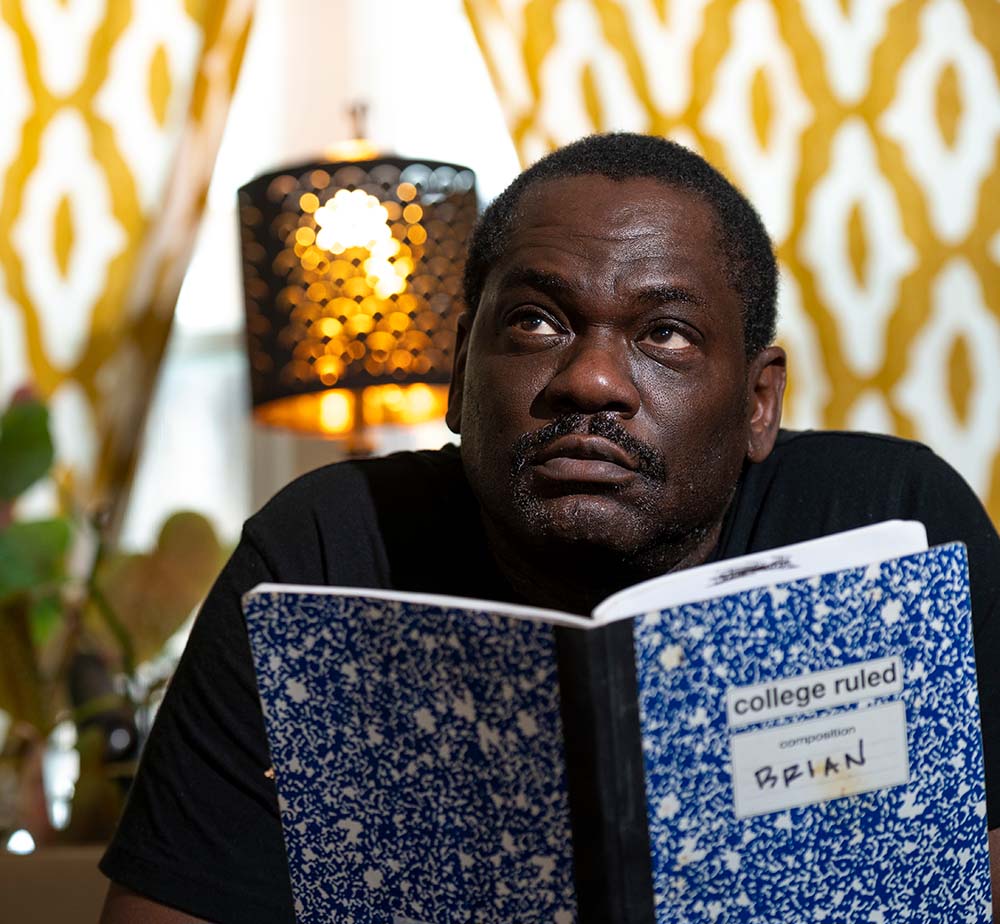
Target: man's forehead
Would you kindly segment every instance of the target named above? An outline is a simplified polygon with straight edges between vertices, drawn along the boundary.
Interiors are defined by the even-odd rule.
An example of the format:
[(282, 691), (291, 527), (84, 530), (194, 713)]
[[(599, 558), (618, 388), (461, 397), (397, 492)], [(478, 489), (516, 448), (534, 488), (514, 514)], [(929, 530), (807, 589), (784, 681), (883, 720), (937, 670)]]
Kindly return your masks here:
[(538, 223), (569, 223), (588, 218), (601, 223), (601, 228), (609, 238), (628, 235), (630, 229), (645, 222), (651, 214), (671, 219), (714, 226), (717, 220), (714, 208), (704, 196), (696, 191), (652, 177), (631, 177), (619, 179), (597, 174), (582, 174), (538, 180), (525, 190), (512, 216), (509, 231), (514, 234)]
[(568, 285), (603, 274), (608, 283), (626, 280), (637, 285), (660, 285), (672, 279), (677, 283), (703, 284), (720, 273), (720, 250), (713, 208), (698, 194), (648, 177), (617, 181), (596, 174), (543, 180), (525, 193), (524, 199), (514, 216), (504, 249), (489, 273), (492, 284), (514, 285), (563, 276)]

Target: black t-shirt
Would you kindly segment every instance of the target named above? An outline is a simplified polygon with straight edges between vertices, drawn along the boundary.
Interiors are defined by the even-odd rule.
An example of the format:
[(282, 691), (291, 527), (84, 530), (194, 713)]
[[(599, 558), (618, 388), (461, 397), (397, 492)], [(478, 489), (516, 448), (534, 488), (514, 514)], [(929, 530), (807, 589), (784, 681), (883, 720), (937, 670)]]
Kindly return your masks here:
[[(389, 457), (328, 466), (294, 481), (245, 524), (241, 542), (206, 600), (155, 723), (117, 833), (100, 866), (109, 878), (164, 904), (212, 921), (271, 924), (294, 920), (275, 791), (249, 647), (240, 606), (241, 594), (261, 582), (377, 587), (510, 600), (518, 599), (496, 569), (485, 542), (476, 503), (464, 478), (455, 446), (434, 452), (402, 453)], [(1000, 648), (1000, 540), (979, 501), (959, 476), (925, 446), (893, 438), (858, 434), (783, 432), (772, 455), (761, 464), (747, 466), (727, 514), (715, 558), (733, 557), (892, 518), (918, 519), (925, 524), (931, 545), (959, 539), (968, 545), (986, 765), (989, 827), (1000, 827), (1000, 800), (996, 780), (1000, 766), (1000, 686), (995, 668)]]

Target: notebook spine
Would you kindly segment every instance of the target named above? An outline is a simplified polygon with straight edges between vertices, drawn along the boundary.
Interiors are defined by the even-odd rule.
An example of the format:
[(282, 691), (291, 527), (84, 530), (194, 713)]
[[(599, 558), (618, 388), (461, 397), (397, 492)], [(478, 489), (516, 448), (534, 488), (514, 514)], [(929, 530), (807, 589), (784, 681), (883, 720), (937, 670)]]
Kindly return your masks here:
[(556, 629), (562, 719), (564, 732), (579, 924), (655, 924), (655, 915), (633, 641), (631, 620), (624, 620), (596, 630)]

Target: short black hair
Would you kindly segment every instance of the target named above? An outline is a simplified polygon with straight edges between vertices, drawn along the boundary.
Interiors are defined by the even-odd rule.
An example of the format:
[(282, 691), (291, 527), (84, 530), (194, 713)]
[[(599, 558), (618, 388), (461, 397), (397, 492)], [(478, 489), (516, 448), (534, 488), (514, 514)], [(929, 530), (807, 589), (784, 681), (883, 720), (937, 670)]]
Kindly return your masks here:
[(771, 241), (756, 210), (739, 190), (703, 158), (679, 144), (660, 137), (621, 132), (588, 136), (548, 154), (523, 172), (485, 210), (472, 234), (464, 274), (464, 296), (469, 313), (475, 315), (488, 272), (505, 251), (516, 221), (518, 206), (527, 189), (546, 180), (584, 175), (600, 175), (616, 181), (649, 177), (674, 187), (690, 190), (702, 196), (716, 212), (720, 243), (729, 268), (729, 282), (743, 300), (744, 338), (747, 356), (753, 356), (774, 340), (776, 320), (777, 269)]

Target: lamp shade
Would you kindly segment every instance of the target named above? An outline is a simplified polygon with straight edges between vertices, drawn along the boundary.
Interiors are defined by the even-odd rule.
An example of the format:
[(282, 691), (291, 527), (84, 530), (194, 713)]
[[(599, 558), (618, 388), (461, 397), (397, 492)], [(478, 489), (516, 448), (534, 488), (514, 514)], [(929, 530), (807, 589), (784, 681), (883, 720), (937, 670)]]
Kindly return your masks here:
[(443, 414), (454, 349), (457, 320), (464, 309), (461, 284), (467, 242), (478, 213), (473, 172), (456, 164), (379, 157), (362, 161), (309, 163), (261, 176), (239, 189), (239, 202), (247, 340), (254, 413), (259, 422), (333, 436), (344, 435), (367, 423), (416, 422)]

